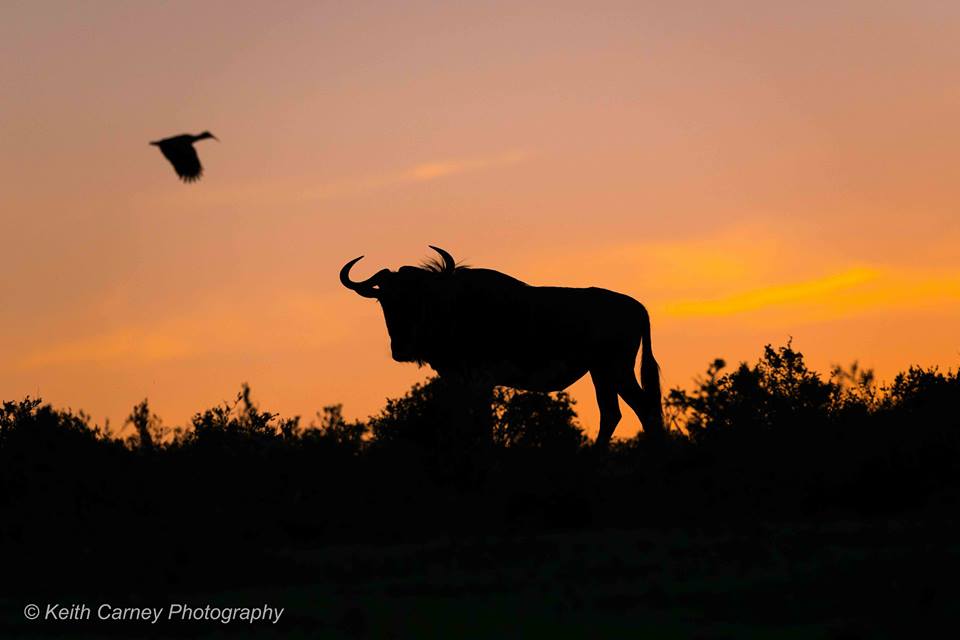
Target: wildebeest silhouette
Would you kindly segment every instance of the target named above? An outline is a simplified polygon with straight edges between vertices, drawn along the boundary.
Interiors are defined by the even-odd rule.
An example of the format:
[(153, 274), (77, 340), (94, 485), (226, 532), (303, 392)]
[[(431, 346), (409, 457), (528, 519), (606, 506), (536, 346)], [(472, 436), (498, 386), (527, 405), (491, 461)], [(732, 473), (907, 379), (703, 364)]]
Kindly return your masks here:
[[(643, 305), (631, 297), (605, 289), (532, 286), (495, 270), (457, 266), (448, 251), (431, 246), (442, 258), (419, 266), (402, 266), (395, 272), (385, 268), (363, 281), (351, 281), (350, 270), (363, 256), (350, 260), (340, 271), (341, 284), (364, 297), (377, 299), (381, 305), (391, 341), (392, 358), (400, 362), (428, 363), (441, 377), (459, 376), (491, 386), (501, 385), (531, 391), (561, 391), (589, 372), (592, 376), (601, 417), (597, 445), (606, 446), (621, 418), (618, 395), (624, 399), (641, 421), (645, 434), (660, 436), (664, 433), (659, 368), (652, 351), (649, 314)], [(637, 355), (642, 346), (639, 384), (634, 371)]]

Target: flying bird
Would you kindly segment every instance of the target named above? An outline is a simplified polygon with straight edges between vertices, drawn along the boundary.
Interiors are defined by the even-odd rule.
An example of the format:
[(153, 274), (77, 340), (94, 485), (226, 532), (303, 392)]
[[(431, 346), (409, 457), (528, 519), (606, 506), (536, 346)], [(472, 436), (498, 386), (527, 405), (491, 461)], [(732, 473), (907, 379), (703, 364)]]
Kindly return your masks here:
[(187, 183), (199, 180), (203, 172), (203, 168), (193, 144), (201, 140), (211, 138), (218, 140), (210, 131), (205, 131), (198, 135), (183, 134), (151, 142), (149, 144), (157, 146), (166, 158), (173, 166), (180, 179)]

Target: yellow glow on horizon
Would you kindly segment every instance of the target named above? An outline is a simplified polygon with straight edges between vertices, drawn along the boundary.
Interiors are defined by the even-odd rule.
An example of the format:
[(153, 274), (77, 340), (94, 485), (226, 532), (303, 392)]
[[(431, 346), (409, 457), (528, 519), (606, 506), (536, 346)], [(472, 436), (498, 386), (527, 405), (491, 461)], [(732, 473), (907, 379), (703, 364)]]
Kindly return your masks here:
[(960, 301), (960, 273), (939, 270), (902, 269), (898, 271), (888, 268), (862, 266), (850, 268), (834, 274), (815, 279), (760, 288), (711, 300), (694, 300), (663, 303), (659, 308), (665, 315), (677, 318), (708, 317), (726, 316), (782, 307), (803, 307), (810, 318), (835, 318), (854, 313), (872, 310), (936, 307)]
[(839, 273), (808, 281), (772, 286), (745, 292), (713, 300), (687, 301), (668, 302), (662, 305), (662, 311), (667, 315), (677, 317), (708, 316), (722, 316), (753, 311), (767, 307), (807, 301), (819, 301), (838, 292), (845, 291), (874, 280), (881, 274), (879, 270), (866, 267), (854, 267)]

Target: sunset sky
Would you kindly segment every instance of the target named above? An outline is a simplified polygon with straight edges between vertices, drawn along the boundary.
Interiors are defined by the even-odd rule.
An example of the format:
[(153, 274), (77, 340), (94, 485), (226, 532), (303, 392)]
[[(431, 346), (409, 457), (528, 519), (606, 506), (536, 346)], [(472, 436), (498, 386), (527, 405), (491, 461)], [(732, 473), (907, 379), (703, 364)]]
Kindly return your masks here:
[[(820, 370), (857, 360), (886, 379), (912, 364), (957, 368), (960, 349), (960, 2), (766, 2), (57, 2), (0, 2), (0, 400), (36, 396), (120, 427), (133, 404), (146, 397), (168, 425), (185, 424), (192, 413), (234, 396), (244, 381), (264, 408), (309, 419), (324, 405), (342, 402), (349, 417), (367, 417), (430, 371), (393, 362), (379, 306), (340, 287), (336, 274), (344, 262), (364, 253), (354, 277), (423, 260), (434, 243), (470, 265), (496, 268), (533, 284), (607, 287), (632, 295), (649, 307), (666, 386), (688, 386), (713, 358), (755, 361), (765, 343), (792, 343)], [(221, 139), (197, 144), (206, 172), (199, 184), (183, 185), (150, 140), (208, 129)], [(572, 387), (585, 428), (595, 435), (597, 414), (588, 377)], [(627, 411), (617, 436), (634, 434), (638, 422)]]

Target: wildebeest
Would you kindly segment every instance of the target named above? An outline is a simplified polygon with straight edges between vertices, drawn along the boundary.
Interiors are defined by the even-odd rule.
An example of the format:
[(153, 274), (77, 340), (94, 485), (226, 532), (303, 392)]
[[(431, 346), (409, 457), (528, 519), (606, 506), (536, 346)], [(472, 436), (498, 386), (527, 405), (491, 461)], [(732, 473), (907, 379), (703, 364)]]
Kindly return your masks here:
[[(419, 267), (403, 266), (394, 272), (384, 268), (364, 281), (351, 281), (350, 270), (363, 256), (348, 261), (340, 271), (341, 284), (364, 297), (376, 299), (381, 304), (391, 342), (392, 357), (399, 362), (428, 363), (441, 377), (464, 376), (490, 386), (501, 385), (524, 390), (561, 391), (589, 372), (592, 376), (601, 417), (597, 445), (606, 446), (621, 418), (618, 396), (622, 397), (640, 419), (646, 434), (659, 436), (664, 433), (658, 365), (652, 353), (649, 314), (643, 305), (631, 297), (605, 289), (532, 286), (495, 270), (457, 266), (451, 255), (442, 249), (431, 246), (442, 258)], [(633, 369), (641, 346), (640, 383)]]

